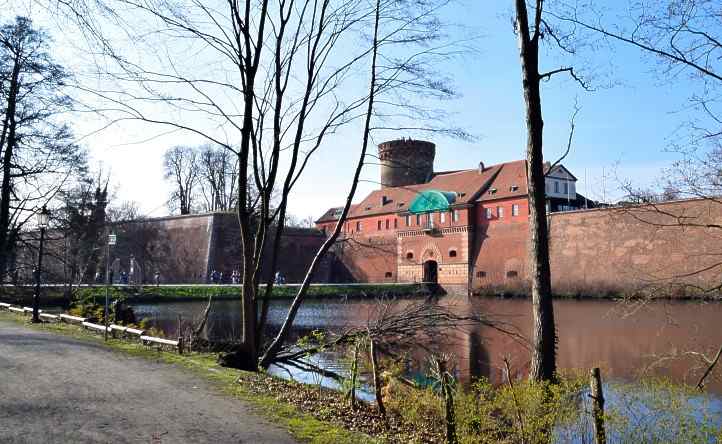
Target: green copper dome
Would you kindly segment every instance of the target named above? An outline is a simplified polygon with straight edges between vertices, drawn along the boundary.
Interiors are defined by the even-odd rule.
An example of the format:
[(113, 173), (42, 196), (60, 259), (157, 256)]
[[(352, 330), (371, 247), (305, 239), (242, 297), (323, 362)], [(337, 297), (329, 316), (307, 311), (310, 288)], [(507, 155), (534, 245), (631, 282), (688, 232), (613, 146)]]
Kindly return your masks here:
[(409, 212), (413, 214), (427, 213), (439, 211), (448, 211), (450, 204), (454, 203), (456, 199), (456, 193), (434, 190), (427, 190), (419, 193), (412, 202), (409, 208)]

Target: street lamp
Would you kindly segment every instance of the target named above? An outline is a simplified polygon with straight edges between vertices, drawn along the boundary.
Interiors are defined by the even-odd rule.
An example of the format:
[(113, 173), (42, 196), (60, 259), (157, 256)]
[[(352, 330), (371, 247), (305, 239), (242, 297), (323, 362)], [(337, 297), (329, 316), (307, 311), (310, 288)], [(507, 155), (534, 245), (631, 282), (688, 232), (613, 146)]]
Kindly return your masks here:
[(106, 342), (108, 337), (109, 319), (109, 296), (110, 276), (109, 272), (110, 266), (110, 247), (116, 245), (117, 236), (113, 233), (112, 233), (108, 235), (106, 255), (106, 269), (105, 278), (106, 282), (105, 301), (104, 316), (105, 322), (105, 326), (104, 339)]
[(35, 278), (35, 290), (33, 300), (33, 313), (32, 322), (36, 323), (40, 322), (39, 315), (40, 282), (42, 269), (42, 262), (44, 242), (45, 231), (48, 226), (49, 222), (50, 213), (44, 204), (41, 210), (37, 215), (37, 222), (40, 232), (40, 237), (38, 259)]

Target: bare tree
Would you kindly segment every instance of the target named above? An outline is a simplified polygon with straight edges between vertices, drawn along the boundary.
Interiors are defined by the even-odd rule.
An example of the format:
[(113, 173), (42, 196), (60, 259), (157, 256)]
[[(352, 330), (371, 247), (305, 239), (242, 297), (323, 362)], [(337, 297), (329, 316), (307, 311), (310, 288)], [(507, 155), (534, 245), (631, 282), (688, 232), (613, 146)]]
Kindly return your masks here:
[[(198, 156), (198, 183), (199, 193), (202, 199), (201, 209), (206, 212), (215, 211), (227, 211), (234, 210), (237, 205), (238, 159), (225, 149), (208, 144), (201, 147)], [(257, 198), (258, 193), (251, 193), (251, 199)]]
[(174, 187), (169, 200), (169, 207), (178, 209), (181, 215), (191, 214), (194, 201), (194, 197), (199, 180), (199, 169), (198, 154), (195, 148), (188, 146), (174, 146), (165, 152), (163, 161), (164, 167), (164, 177), (171, 182)]
[(551, 280), (548, 231), (546, 216), (545, 187), (543, 149), (543, 122), (541, 105), (540, 84), (542, 77), (539, 70), (539, 41), (541, 33), (541, 19), (543, 0), (536, 1), (533, 19), (530, 25), (526, 1), (516, 0), (516, 29), (519, 40), (523, 82), (523, 90), (526, 109), (527, 143), (527, 177), (529, 200), (530, 254), (533, 314), (533, 350), (530, 377), (536, 380), (554, 380), (556, 370), (556, 334), (551, 289)]
[(8, 260), (12, 255), (14, 246), (21, 228), (31, 219), (34, 212), (52, 199), (73, 171), (83, 171), (85, 166), (84, 152), (74, 143), (70, 129), (60, 121), (60, 116), (70, 108), (70, 101), (63, 91), (70, 76), (50, 57), (51, 41), (46, 32), (34, 28), (30, 19), (18, 16), (15, 20), (0, 27), (0, 107), (2, 120), (0, 131), (0, 155), (2, 162), (0, 193), (0, 281), (4, 280)]
[[(366, 126), (361, 139), (365, 148), (374, 126), (370, 122), (372, 95), (387, 94), (389, 104), (397, 103), (396, 114), (401, 117), (419, 117), (408, 97), (416, 90), (434, 91), (434, 97), (448, 97), (454, 94), (441, 79), (426, 70), (424, 61), (451, 51), (431, 44), (442, 35), (434, 13), (447, 1), (384, 0), (375, 2), (344, 0), (238, 0), (169, 4), (163, 1), (107, 0), (58, 0), (116, 67), (116, 71), (104, 70), (103, 74), (127, 88), (89, 89), (85, 90), (109, 104), (99, 110), (112, 121), (135, 119), (175, 128), (201, 138), (229, 152), (238, 168), (236, 210), (241, 232), (242, 271), (242, 335), (238, 348), (220, 357), (225, 364), (255, 369), (274, 280), (270, 279), (261, 295), (261, 256), (270, 250), (269, 269), (276, 268), (290, 195), (314, 155), (329, 136), (350, 123), (363, 118)], [(387, 28), (379, 41), (389, 47), (371, 89), (344, 88), (359, 78), (366, 78), (378, 47), (369, 32), (380, 19)], [(148, 31), (138, 46), (146, 45), (147, 58), (125, 53), (115, 43), (109, 29), (119, 26), (121, 34), (136, 35), (135, 22), (159, 26)], [(316, 260), (298, 294), (282, 336), (276, 340), (283, 342), (316, 267)], [(149, 104), (161, 103), (176, 112), (160, 113), (147, 109)], [(390, 49), (416, 45), (417, 51), (410, 56)], [(362, 148), (351, 192), (351, 200), (365, 153)], [(415, 121), (440, 120), (426, 114)], [(252, 205), (254, 189), (258, 192), (258, 205)], [(260, 318), (256, 318), (257, 303), (261, 302)], [(330, 244), (321, 249), (318, 259), (324, 255)], [(188, 51), (196, 51), (196, 57), (188, 58)]]
[[(526, 110), (527, 146), (526, 152), (530, 239), (529, 246), (533, 316), (533, 348), (530, 373), (530, 378), (536, 380), (555, 381), (556, 363), (556, 344), (557, 340), (551, 288), (551, 280), (548, 227), (546, 213), (545, 174), (543, 151), (543, 118), (541, 102), (540, 86), (542, 81), (547, 81), (557, 74), (567, 74), (586, 90), (590, 86), (575, 71), (572, 66), (565, 66), (545, 72), (540, 70), (540, 44), (545, 35), (563, 52), (575, 53), (570, 34), (562, 34), (551, 26), (544, 18), (544, 0), (536, 0), (531, 8), (522, 0), (515, 0), (515, 29), (519, 42), (523, 92)], [(575, 111), (571, 119), (570, 132), (566, 151), (559, 160), (555, 161), (552, 165), (558, 164), (570, 151), (575, 125), (575, 118), (579, 109), (575, 105)]]

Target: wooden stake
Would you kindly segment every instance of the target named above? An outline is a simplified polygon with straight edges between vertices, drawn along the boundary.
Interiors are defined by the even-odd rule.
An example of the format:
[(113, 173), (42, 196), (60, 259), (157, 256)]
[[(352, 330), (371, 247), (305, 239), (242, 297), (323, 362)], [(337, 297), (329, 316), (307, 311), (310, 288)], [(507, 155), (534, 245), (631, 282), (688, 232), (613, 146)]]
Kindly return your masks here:
[(385, 407), (383, 403), (382, 394), (382, 382), (381, 384), (377, 361), (377, 357), (373, 338), (369, 336), (370, 350), (370, 356), (372, 367), (373, 378), (375, 393), (376, 402), (380, 413), (386, 419), (386, 411)]
[(178, 332), (177, 330), (178, 338), (178, 353), (182, 355), (184, 346), (183, 342), (182, 325), (182, 317), (179, 313), (178, 318)]
[(597, 444), (606, 444), (606, 438), (604, 420), (604, 399), (600, 372), (600, 368), (594, 368), (591, 370), (590, 383), (590, 396), (593, 401), (593, 418), (595, 442)]

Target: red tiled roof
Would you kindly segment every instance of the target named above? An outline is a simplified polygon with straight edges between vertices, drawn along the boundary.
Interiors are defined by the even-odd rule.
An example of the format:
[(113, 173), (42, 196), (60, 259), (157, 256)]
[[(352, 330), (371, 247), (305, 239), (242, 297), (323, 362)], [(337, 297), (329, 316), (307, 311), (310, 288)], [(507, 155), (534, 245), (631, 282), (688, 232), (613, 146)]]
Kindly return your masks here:
[[(481, 172), (477, 169), (473, 169), (440, 173), (436, 173), (428, 183), (402, 187), (389, 187), (373, 191), (350, 212), (349, 218), (355, 218), (373, 215), (407, 211), (410, 204), (419, 192), (431, 189), (457, 193), (457, 199), (455, 205), (461, 205), (483, 200), (490, 200), (525, 195), (527, 191), (526, 185), (525, 160), (489, 166)], [(497, 189), (494, 194), (487, 193), (490, 188)], [(382, 204), (382, 196), (387, 197)], [(512, 184), (518, 188), (512, 190)]]
[(489, 187), (480, 194), (476, 201), (487, 201), (506, 198), (523, 196), (528, 195), (526, 175), (526, 160), (520, 160), (501, 164), (501, 170)]
[[(325, 212), (320, 218), (315, 221), (315, 223), (321, 223), (326, 222), (337, 221), (340, 217), (343, 207), (332, 207)], [(353, 212), (354, 208), (358, 205), (352, 204), (349, 210), (349, 213)]]

